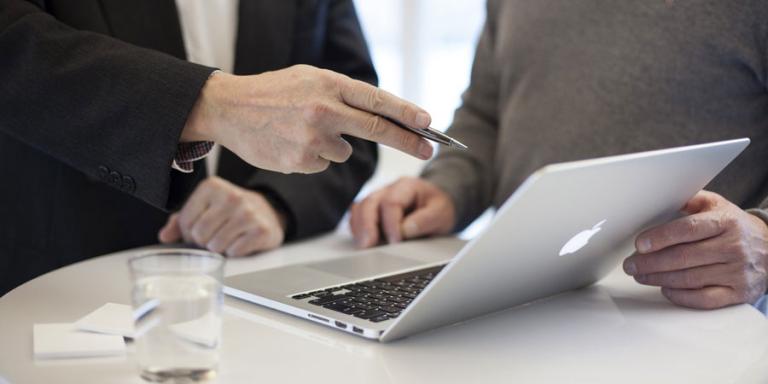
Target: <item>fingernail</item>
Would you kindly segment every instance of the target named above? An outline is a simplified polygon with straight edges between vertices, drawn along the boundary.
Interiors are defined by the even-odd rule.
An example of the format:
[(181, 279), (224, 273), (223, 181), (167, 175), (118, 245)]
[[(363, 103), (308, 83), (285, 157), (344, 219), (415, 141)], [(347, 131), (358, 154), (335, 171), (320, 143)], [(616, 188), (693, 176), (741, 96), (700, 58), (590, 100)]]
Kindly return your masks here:
[(625, 272), (629, 275), (634, 275), (637, 273), (637, 269), (635, 263), (631, 261), (628, 261), (624, 263), (624, 268)]
[(639, 251), (643, 253), (650, 251), (652, 246), (651, 241), (650, 239), (646, 238), (639, 240), (637, 246), (638, 251)]
[(415, 222), (411, 221), (409, 221), (403, 224), (403, 232), (405, 237), (408, 238), (414, 237), (418, 231), (418, 226)]
[(431, 145), (425, 142), (422, 142), (419, 147), (418, 153), (421, 158), (425, 160), (431, 158), (433, 149)]
[(428, 127), (431, 121), (429, 114), (425, 112), (418, 112), (416, 116), (416, 122), (417, 126), (424, 128)]

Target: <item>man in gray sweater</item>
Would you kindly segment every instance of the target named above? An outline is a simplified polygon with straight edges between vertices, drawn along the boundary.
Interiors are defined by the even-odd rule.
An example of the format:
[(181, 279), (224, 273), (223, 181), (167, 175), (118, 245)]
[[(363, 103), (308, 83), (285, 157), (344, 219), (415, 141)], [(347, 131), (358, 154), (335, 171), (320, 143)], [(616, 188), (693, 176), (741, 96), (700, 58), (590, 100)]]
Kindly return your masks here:
[(714, 192), (701, 192), (686, 205), (687, 216), (641, 233), (636, 240), (637, 253), (624, 262), (624, 269), (640, 283), (662, 287), (662, 293), (674, 303), (695, 308), (716, 308), (739, 303), (756, 303), (768, 289), (768, 149), (768, 22), (768, 4), (760, 0), (729, 2), (714, 0), (691, 2), (654, 0), (650, 1), (489, 0), (487, 7), (487, 19), (477, 50), (469, 86), (448, 133), (469, 146), (469, 150), (442, 149), (438, 157), (427, 166), (420, 179), (404, 178), (373, 194), (352, 208), (351, 228), (361, 248), (378, 244), (380, 227), (389, 242), (462, 230), (489, 206), (499, 206), (529, 174), (545, 164), (749, 136), (752, 140), (750, 147), (706, 188)]

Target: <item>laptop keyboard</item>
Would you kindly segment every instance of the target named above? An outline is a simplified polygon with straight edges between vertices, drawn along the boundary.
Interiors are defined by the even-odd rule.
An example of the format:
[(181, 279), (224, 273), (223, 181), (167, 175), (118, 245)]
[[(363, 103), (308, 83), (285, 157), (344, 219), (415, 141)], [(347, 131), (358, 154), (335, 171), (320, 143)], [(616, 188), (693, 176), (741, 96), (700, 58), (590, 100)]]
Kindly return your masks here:
[(437, 266), (360, 282), (295, 295), (291, 298), (298, 300), (304, 300), (309, 299), (308, 303), (374, 322), (379, 322), (398, 317), (401, 313), (431, 281), (445, 265)]

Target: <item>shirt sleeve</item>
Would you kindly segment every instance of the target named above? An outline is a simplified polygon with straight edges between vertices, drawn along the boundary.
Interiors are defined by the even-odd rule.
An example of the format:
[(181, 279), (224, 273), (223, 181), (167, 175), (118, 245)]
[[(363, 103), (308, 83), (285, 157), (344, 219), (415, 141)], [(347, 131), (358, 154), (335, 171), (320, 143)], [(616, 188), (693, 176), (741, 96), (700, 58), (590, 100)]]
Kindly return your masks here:
[(208, 141), (179, 143), (177, 147), (177, 152), (171, 164), (172, 168), (183, 173), (192, 173), (194, 169), (193, 164), (194, 162), (202, 159), (208, 156), (215, 143)]

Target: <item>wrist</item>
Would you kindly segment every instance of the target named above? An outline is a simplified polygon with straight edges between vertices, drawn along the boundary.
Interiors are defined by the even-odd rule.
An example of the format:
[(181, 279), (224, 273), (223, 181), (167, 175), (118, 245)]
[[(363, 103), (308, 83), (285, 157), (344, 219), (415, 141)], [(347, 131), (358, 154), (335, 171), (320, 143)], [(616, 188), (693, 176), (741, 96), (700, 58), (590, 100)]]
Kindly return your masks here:
[(180, 142), (209, 141), (216, 141), (215, 126), (212, 122), (216, 113), (218, 102), (218, 97), (221, 93), (222, 84), (227, 80), (226, 78), (232, 76), (218, 70), (212, 72), (200, 91), (198, 98), (189, 114), (184, 128), (181, 134)]
[[(750, 215), (758, 230), (760, 232), (758, 236), (762, 242), (768, 245), (768, 220), (767, 222), (768, 216), (765, 210), (751, 209), (747, 211)], [(768, 253), (764, 252), (760, 255), (762, 256), (762, 265), (763, 269), (768, 271)], [(768, 274), (766, 274), (766, 280), (765, 282), (766, 290), (765, 294), (768, 294)]]

